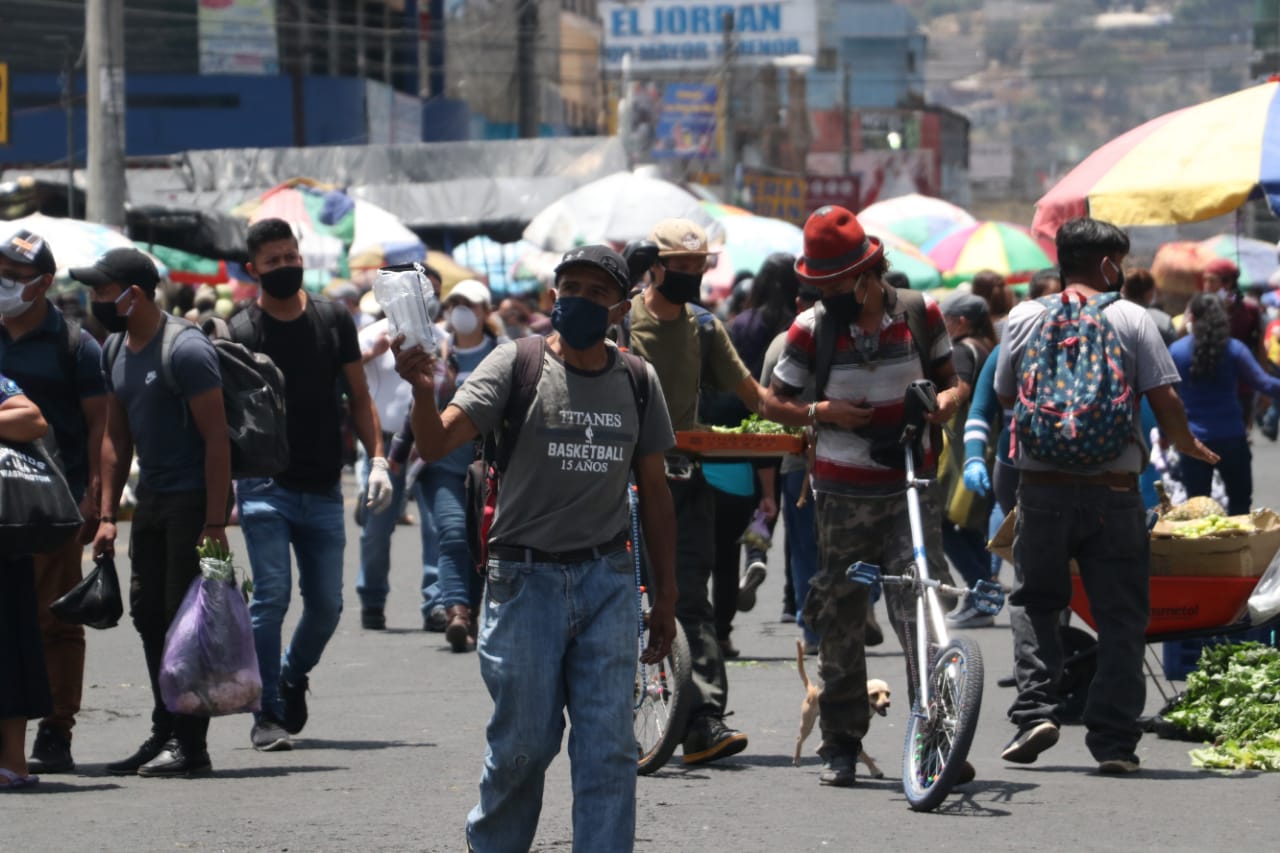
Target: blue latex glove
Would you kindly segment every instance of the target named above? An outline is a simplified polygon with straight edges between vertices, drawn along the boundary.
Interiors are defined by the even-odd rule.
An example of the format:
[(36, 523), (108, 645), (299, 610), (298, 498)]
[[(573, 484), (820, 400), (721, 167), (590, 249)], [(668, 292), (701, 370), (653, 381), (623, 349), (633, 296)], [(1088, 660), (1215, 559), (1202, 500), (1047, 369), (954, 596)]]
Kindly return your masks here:
[(991, 484), (985, 461), (978, 458), (971, 458), (965, 461), (963, 472), (963, 482), (965, 487), (979, 496), (985, 496), (991, 491)]

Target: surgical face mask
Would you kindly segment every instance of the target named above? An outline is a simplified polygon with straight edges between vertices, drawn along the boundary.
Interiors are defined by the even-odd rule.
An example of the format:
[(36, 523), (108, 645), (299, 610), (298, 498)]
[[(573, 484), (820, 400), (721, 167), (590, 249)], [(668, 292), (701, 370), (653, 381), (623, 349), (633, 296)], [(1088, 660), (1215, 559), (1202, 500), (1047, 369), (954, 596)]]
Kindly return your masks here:
[(474, 311), (470, 307), (459, 305), (450, 310), (449, 322), (456, 334), (465, 335), (473, 334), (479, 327), (479, 319)]
[(556, 299), (551, 315), (551, 325), (560, 335), (565, 344), (576, 350), (586, 350), (603, 341), (608, 330), (610, 311), (624, 303), (620, 302), (608, 307), (602, 306), (584, 297), (565, 296)]
[[(1122, 289), (1125, 279), (1123, 269), (1108, 257), (1104, 257), (1100, 265), (1101, 273), (1104, 281), (1107, 283), (1109, 291), (1118, 291)], [(1107, 276), (1106, 268), (1108, 265), (1115, 270), (1117, 277), (1115, 281), (1111, 281)]]
[(39, 277), (28, 282), (22, 282), (10, 279), (0, 278), (0, 316), (15, 317), (23, 314), (32, 307), (34, 301), (28, 302), (22, 298), (26, 288), (37, 281)]
[(277, 299), (287, 299), (293, 296), (301, 289), (303, 281), (303, 268), (299, 266), (283, 266), (262, 274), (259, 279), (262, 287), (267, 294)]
[(689, 273), (676, 271), (669, 268), (664, 268), (663, 282), (658, 288), (658, 292), (669, 301), (675, 304), (684, 304), (690, 302), (695, 302), (699, 299), (702, 277), (701, 273)]

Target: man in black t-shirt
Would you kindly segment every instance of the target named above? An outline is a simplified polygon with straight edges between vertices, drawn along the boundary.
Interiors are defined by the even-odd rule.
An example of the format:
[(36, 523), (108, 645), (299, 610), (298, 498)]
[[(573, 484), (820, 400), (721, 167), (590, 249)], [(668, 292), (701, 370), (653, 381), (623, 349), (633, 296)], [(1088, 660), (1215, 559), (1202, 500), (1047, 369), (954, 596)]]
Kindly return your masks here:
[[(377, 414), (366, 383), (354, 321), (343, 307), (302, 292), (303, 267), (298, 242), (287, 221), (267, 218), (254, 224), (248, 233), (249, 271), (261, 284), (259, 299), (231, 322), (232, 339), (270, 357), (285, 376), (289, 466), (273, 478), (243, 479), (236, 484), (239, 514), (253, 573), (254, 589), (250, 609), (263, 686), (262, 711), (256, 715), (250, 739), (255, 749), (273, 751), (292, 748), (288, 735), (300, 732), (307, 720), (306, 695), (310, 673), (336, 629), (342, 608), (342, 577), (345, 537), (341, 472), (343, 464), (341, 395), (345, 386), (357, 434), (371, 457), (367, 505), (375, 513), (390, 506), (392, 491)], [(291, 594), (290, 546), (297, 557), (303, 612), (287, 649), (281, 654), (282, 625)]]

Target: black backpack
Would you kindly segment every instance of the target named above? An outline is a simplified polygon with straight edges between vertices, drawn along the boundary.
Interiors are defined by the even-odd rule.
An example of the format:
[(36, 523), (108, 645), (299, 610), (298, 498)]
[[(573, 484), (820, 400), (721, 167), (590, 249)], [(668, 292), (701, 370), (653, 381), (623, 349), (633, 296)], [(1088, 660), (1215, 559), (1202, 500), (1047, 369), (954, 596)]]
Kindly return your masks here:
[[(223, 399), (231, 450), (231, 474), (233, 479), (275, 476), (288, 467), (289, 451), (286, 427), (285, 377), (268, 356), (253, 352), (238, 342), (216, 338), (213, 342), (221, 374)], [(189, 331), (202, 333), (200, 328), (183, 319), (166, 315), (161, 344), (161, 373), (167, 387), (177, 396), (183, 396), (172, 371), (172, 350), (179, 336)], [(112, 370), (124, 341), (124, 333), (110, 335), (105, 346), (107, 370)]]
[[(480, 457), (469, 466), (466, 478), (466, 522), (468, 542), (478, 571), (484, 572), (487, 559), (488, 536), (495, 512), (500, 479), (510, 462), (519, 433), (535, 396), (543, 372), (546, 338), (535, 335), (515, 340), (516, 353), (512, 369), (512, 389), (505, 406), (501, 425), (492, 433), (483, 437)], [(620, 350), (636, 402), (639, 425), (643, 426), (651, 390), (645, 361), (634, 354)]]

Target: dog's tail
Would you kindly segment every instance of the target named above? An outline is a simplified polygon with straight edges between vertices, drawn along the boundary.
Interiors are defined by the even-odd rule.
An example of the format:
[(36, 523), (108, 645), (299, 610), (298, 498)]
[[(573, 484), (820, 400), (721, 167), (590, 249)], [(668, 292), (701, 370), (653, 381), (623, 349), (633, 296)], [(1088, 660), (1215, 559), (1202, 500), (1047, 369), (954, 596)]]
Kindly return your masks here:
[(805, 654), (803, 642), (799, 639), (796, 640), (797, 654), (797, 663), (799, 674), (806, 689), (810, 688), (811, 684), (805, 669)]

